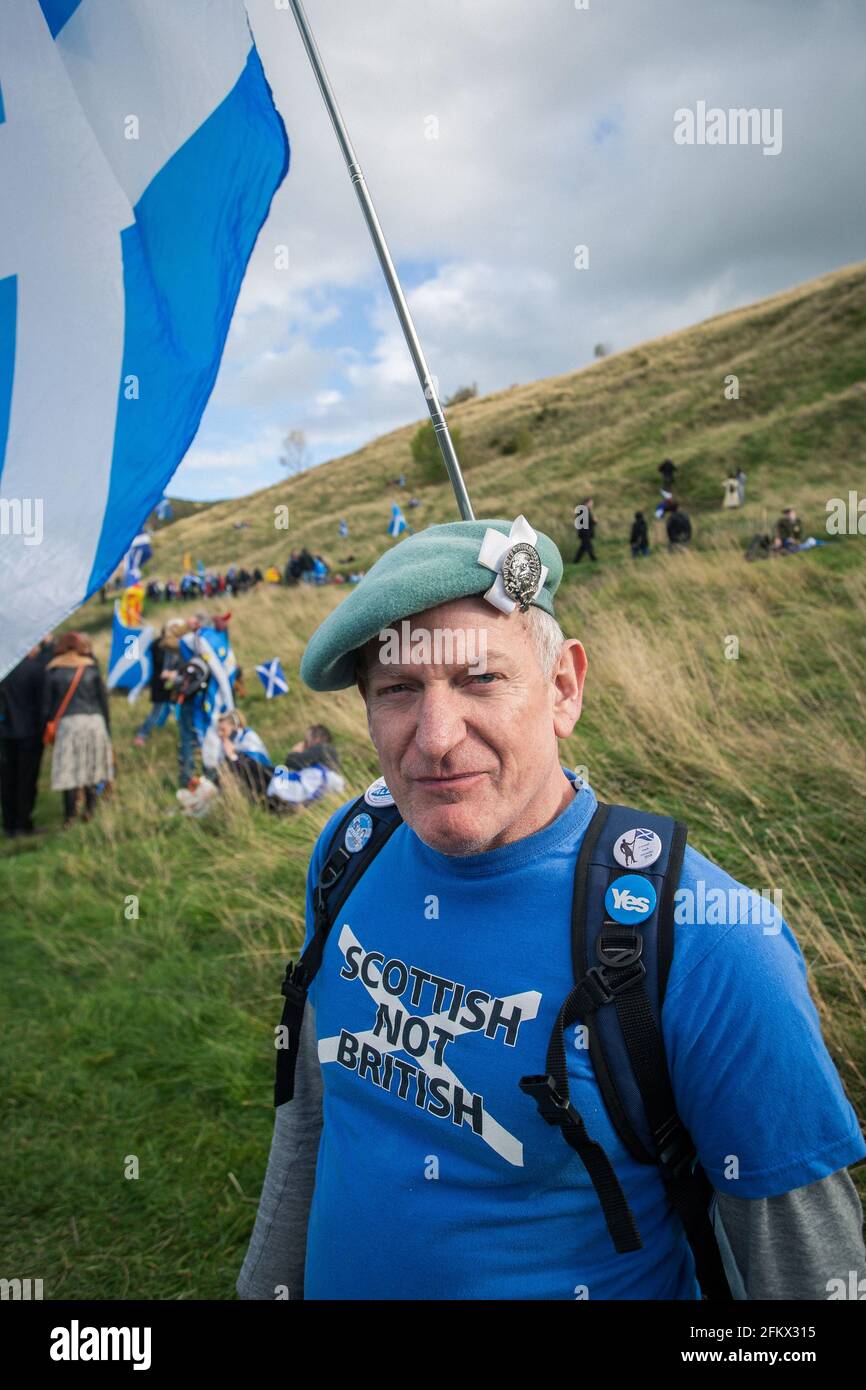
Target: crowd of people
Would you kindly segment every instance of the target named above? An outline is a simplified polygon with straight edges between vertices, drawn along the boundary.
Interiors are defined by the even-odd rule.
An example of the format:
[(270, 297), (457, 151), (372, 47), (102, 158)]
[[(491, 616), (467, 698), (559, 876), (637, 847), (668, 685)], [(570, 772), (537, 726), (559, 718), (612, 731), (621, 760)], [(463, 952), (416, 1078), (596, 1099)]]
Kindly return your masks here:
[[(670, 553), (684, 549), (691, 541), (693, 532), (691, 519), (676, 496), (675, 489), (677, 467), (671, 459), (665, 459), (657, 468), (661, 478), (660, 497), (653, 515), (662, 524)], [(809, 549), (826, 543), (812, 536), (805, 536), (803, 524), (794, 507), (785, 507), (779, 517), (772, 534), (760, 533), (754, 536), (746, 552), (746, 559), (762, 558), (775, 554), (787, 554)], [(573, 563), (579, 563), (586, 555), (592, 563), (598, 561), (594, 544), (597, 526), (592, 495), (583, 498), (574, 508), (574, 526), (578, 542)], [(635, 560), (647, 556), (651, 549), (649, 528), (645, 512), (637, 509), (633, 516), (628, 538), (631, 555)], [(747, 474), (740, 466), (724, 480), (722, 505), (724, 509), (738, 508), (745, 505)]]
[[(197, 817), (205, 812), (228, 780), (250, 800), (272, 811), (288, 812), (345, 787), (332, 734), (323, 724), (311, 725), (280, 761), (272, 759), (262, 738), (250, 726), (238, 703), (247, 699), (242, 670), (234, 660), (229, 637), (230, 613), (211, 614), (201, 610), (189, 617), (172, 617), (150, 645), (149, 710), (135, 732), (134, 745), (142, 749), (156, 731), (170, 724), (177, 737), (177, 795), (182, 810)], [(9, 838), (35, 836), (34, 814), (41, 764), (46, 747), (51, 751), (50, 789), (61, 794), (64, 828), (92, 817), (99, 797), (111, 792), (116, 776), (108, 692), (87, 635), (74, 631), (44, 638), (0, 683), (0, 795), (4, 834)]]
[[(663, 524), (669, 551), (681, 550), (692, 540), (692, 525), (690, 517), (682, 508), (673, 491), (676, 466), (671, 459), (666, 459), (658, 468), (662, 481), (660, 500), (655, 509), (655, 518)], [(593, 562), (598, 562), (594, 542), (597, 526), (594, 508), (594, 499), (592, 495), (584, 497), (574, 508), (573, 521), (578, 543), (573, 562), (579, 564), (585, 555)], [(629, 533), (628, 542), (632, 557), (638, 559), (650, 554), (650, 541), (648, 524), (644, 512), (638, 509), (634, 514)]]

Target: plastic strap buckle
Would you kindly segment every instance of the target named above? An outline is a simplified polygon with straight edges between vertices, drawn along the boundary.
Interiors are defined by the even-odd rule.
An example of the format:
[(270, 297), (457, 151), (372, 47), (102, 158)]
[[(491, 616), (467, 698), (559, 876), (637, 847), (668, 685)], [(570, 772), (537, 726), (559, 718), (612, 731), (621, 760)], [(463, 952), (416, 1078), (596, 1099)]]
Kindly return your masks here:
[(519, 1083), (521, 1090), (536, 1101), (540, 1115), (548, 1124), (561, 1126), (568, 1121), (571, 1108), (570, 1101), (557, 1091), (553, 1078), (549, 1074), (524, 1076)]
[(694, 1144), (678, 1116), (674, 1115), (668, 1118), (653, 1134), (658, 1150), (658, 1160), (665, 1176), (670, 1180), (677, 1180), (690, 1171), (696, 1155)]

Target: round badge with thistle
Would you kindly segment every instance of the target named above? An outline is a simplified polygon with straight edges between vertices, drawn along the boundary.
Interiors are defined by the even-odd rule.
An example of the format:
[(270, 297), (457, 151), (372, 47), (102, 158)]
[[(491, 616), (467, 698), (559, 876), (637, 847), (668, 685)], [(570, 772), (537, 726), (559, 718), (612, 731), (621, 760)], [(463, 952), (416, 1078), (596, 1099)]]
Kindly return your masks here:
[(507, 551), (504, 557), (501, 570), (503, 586), (506, 593), (519, 607), (521, 612), (527, 611), (531, 601), (537, 592), (541, 576), (542, 567), (538, 552), (535, 547), (527, 542), (518, 542)]

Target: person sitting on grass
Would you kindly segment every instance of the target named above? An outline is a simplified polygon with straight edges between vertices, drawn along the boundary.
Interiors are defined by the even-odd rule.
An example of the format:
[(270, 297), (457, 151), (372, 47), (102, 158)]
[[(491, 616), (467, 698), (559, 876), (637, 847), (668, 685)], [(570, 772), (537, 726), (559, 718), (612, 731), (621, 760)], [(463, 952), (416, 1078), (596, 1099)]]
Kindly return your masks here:
[(333, 736), (328, 727), (321, 724), (313, 724), (308, 727), (302, 739), (294, 745), (291, 751), (284, 760), (284, 765), (291, 770), (300, 770), (306, 767), (321, 764), (337, 772), (341, 771), (340, 760), (333, 740)]
[(787, 507), (783, 511), (776, 525), (776, 533), (773, 544), (774, 550), (785, 550), (794, 551), (798, 549), (803, 537), (803, 528), (802, 521), (798, 518), (796, 510), (792, 507)]
[(265, 794), (274, 770), (269, 754), (260, 736), (248, 726), (242, 713), (236, 707), (219, 718), (217, 729), (221, 747), (221, 755), (217, 771), (222, 772), (223, 766), (233, 775), (250, 798), (256, 800)]

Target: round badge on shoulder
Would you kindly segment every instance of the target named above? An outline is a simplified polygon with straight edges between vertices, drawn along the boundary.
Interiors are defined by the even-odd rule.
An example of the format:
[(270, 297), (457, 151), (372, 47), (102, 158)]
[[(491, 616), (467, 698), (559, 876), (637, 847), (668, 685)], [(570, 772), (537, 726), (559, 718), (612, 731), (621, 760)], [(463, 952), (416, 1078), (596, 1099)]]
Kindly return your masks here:
[(372, 818), (366, 812), (361, 812), (352, 819), (345, 832), (344, 841), (345, 848), (351, 853), (355, 853), (361, 850), (370, 838), (373, 830)]
[(390, 806), (395, 804), (394, 799), (387, 786), (384, 777), (380, 777), (369, 786), (365, 792), (364, 799), (370, 806)]
[(614, 844), (613, 855), (618, 864), (626, 868), (645, 868), (656, 862), (662, 853), (662, 841), (656, 833), (647, 828), (635, 827), (625, 832)]
[(605, 907), (609, 916), (616, 922), (626, 925), (638, 924), (648, 918), (655, 909), (657, 897), (653, 884), (642, 875), (628, 874), (619, 877), (610, 884), (605, 895)]

